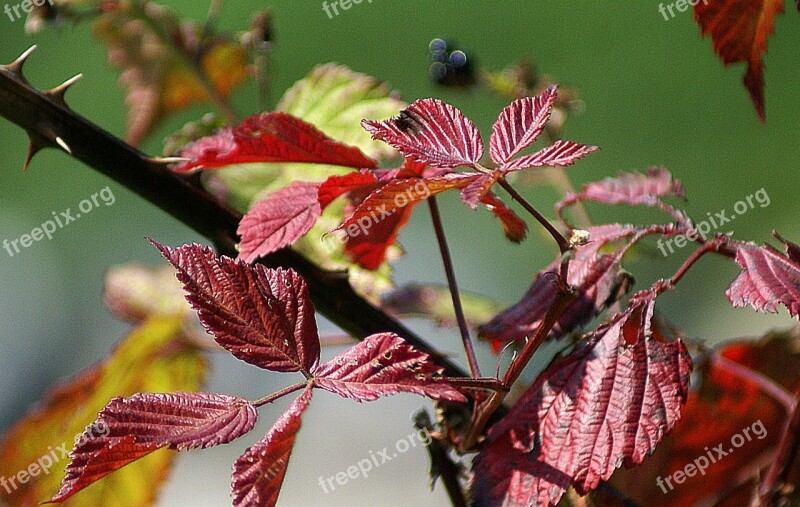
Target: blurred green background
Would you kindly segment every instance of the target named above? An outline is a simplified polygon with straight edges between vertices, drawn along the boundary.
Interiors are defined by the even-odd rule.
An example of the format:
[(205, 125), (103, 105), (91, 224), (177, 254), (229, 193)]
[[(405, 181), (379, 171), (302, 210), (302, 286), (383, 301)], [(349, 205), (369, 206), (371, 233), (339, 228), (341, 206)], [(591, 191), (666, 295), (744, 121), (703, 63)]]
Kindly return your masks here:
[[(375, 0), (357, 5), (330, 20), (317, 0), (254, 1), (228, 0), (220, 22), (225, 30), (245, 29), (253, 11), (267, 5), (274, 7), (273, 100), (318, 63), (335, 61), (389, 82), (407, 101), (433, 95), (455, 104), (483, 130), (485, 139), (505, 101), (485, 93), (448, 91), (433, 86), (427, 78), (427, 43), (435, 36), (452, 37), (489, 69), (498, 70), (523, 57), (532, 57), (540, 71), (578, 88), (586, 110), (569, 120), (564, 137), (603, 148), (567, 171), (576, 186), (626, 170), (642, 170), (651, 165), (665, 166), (686, 185), (689, 215), (700, 219), (764, 188), (771, 204), (748, 211), (733, 222), (736, 238), (766, 241), (773, 228), (794, 241), (800, 240), (797, 200), (800, 101), (798, 56), (800, 17), (790, 1), (769, 42), (766, 76), (767, 123), (760, 125), (742, 84), (743, 66), (724, 69), (687, 11), (666, 22), (654, 2), (481, 2), (469, 0), (431, 2)], [(201, 238), (134, 195), (53, 149), (38, 155), (27, 175), (21, 171), (28, 143), (24, 132), (4, 120), (0, 122), (0, 240), (19, 237), (50, 217), (109, 185), (117, 200), (113, 206), (103, 206), (13, 258), (0, 250), (0, 427), (7, 428), (54, 382), (101, 359), (127, 329), (112, 319), (101, 302), (102, 275), (109, 266), (134, 261), (154, 264), (162, 261), (144, 237), (175, 245)], [(408, 395), (359, 406), (319, 394), (306, 417), (281, 498), (281, 505), (448, 505), (443, 491), (427, 492), (427, 454), (419, 447), (376, 470), (371, 478), (355, 480), (326, 495), (317, 483), (319, 476), (328, 477), (411, 433), (410, 415), (425, 402)], [(47, 89), (80, 72), (85, 78), (67, 94), (73, 109), (118, 136), (124, 136), (124, 96), (102, 47), (91, 38), (89, 25), (64, 26), (32, 36), (24, 34), (24, 22), (0, 17), (0, 61), (9, 62), (34, 43), (40, 46), (25, 68), (32, 84)], [(534, 273), (554, 258), (554, 245), (536, 229), (522, 245), (508, 245), (492, 218), (483, 211), (473, 213), (459, 203), (457, 194), (442, 197), (445, 219), (461, 287), (511, 303), (525, 291)], [(754, 335), (793, 323), (788, 317), (759, 315), (749, 309), (732, 309), (723, 292), (738, 270), (731, 262), (707, 257), (687, 277), (676, 292), (660, 298), (659, 309), (691, 338), (712, 343), (733, 337)], [(258, 434), (254, 433), (232, 445), (184, 456), (162, 497), (161, 505), (227, 505), (230, 464)], [(444, 281), (428, 214), (418, 213), (400, 237), (409, 254), (397, 267), (397, 281)], [(215, 358), (211, 390), (257, 397), (282, 381), (222, 355)], [(627, 264), (641, 286), (656, 277), (670, 275), (689, 252), (688, 248), (664, 260), (652, 244)], [(164, 137), (208, 110), (196, 106), (163, 124), (141, 149), (149, 154), (160, 154)], [(634, 209), (610, 210), (589, 205), (592, 221), (622, 220), (639, 223), (659, 216)], [(416, 322), (415, 329), (460, 359), (458, 337)], [(525, 193), (548, 216), (558, 195), (549, 188), (525, 189)], [(187, 0), (166, 2), (188, 18), (204, 19), (207, 3)], [(247, 86), (234, 97), (239, 111), (256, 112), (255, 87)], [(259, 430), (266, 431), (284, 406), (264, 408)], [(484, 346), (480, 358), (488, 371), (496, 362)]]

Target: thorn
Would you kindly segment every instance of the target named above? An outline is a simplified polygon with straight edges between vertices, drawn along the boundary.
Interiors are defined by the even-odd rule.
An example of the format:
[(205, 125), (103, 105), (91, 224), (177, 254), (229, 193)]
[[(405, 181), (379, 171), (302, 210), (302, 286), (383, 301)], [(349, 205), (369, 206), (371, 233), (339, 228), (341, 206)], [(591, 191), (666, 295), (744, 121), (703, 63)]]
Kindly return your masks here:
[(65, 142), (63, 138), (57, 136), (55, 139), (56, 143), (69, 154), (72, 155), (72, 151), (68, 144)]
[(38, 141), (35, 141), (34, 138), (30, 138), (29, 148), (23, 168), (23, 172), (27, 172), (30, 163), (35, 155), (47, 146)]
[(182, 157), (152, 157), (148, 158), (150, 163), (161, 165), (168, 165), (190, 161), (191, 159), (186, 158)]
[(64, 97), (67, 90), (79, 80), (82, 78), (82, 74), (79, 74), (69, 79), (60, 85), (46, 92), (45, 93), (53, 99), (53, 100), (66, 107), (68, 107), (65, 101)]
[(24, 79), (22, 73), (22, 69), (25, 62), (34, 50), (36, 50), (37, 46), (33, 45), (21, 55), (13, 62), (10, 64), (2, 66), (2, 67), (18, 76), (19, 77)]

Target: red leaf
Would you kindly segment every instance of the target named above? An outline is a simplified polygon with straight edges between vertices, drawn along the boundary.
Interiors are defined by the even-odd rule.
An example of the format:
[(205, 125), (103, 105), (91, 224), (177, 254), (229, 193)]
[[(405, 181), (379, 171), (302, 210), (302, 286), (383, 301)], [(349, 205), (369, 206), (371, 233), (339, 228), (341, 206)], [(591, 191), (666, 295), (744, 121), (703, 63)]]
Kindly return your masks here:
[(553, 167), (558, 166), (563, 167), (572, 165), (576, 161), (593, 152), (599, 149), (597, 146), (590, 146), (570, 141), (559, 140), (551, 145), (542, 149), (535, 153), (517, 158), (502, 166), (503, 173), (507, 173), (531, 167)]
[(349, 192), (359, 190), (365, 187), (371, 187), (377, 184), (378, 180), (373, 172), (369, 171), (363, 171), (359, 172), (355, 172), (344, 175), (336, 175), (328, 177), (321, 185), (318, 194), (319, 204), (323, 210), (337, 198)]
[(550, 112), (556, 99), (557, 86), (553, 85), (547, 88), (544, 93), (536, 97), (527, 97), (516, 100), (504, 109), (493, 126), (493, 130), (490, 142), (490, 155), (495, 162), (501, 166), (509, 162), (513, 157), (537, 140), (550, 116)]
[(684, 198), (685, 192), (679, 180), (674, 180), (669, 172), (664, 168), (651, 167), (643, 174), (636, 172), (620, 172), (616, 178), (610, 178), (597, 182), (586, 184), (579, 193), (569, 195), (556, 205), (556, 210), (560, 210), (580, 200), (588, 200), (608, 204), (619, 204), (657, 206), (661, 197), (673, 197)]
[[(630, 276), (622, 271), (619, 264), (621, 254), (598, 254), (598, 250), (609, 243), (637, 234), (637, 230), (631, 226), (615, 225), (589, 227), (591, 243), (577, 248), (568, 273), (568, 282), (578, 290), (578, 296), (566, 308), (548, 335), (548, 339), (556, 339), (572, 331), (593, 318), (609, 305), (619, 300), (628, 290), (632, 283)], [(479, 337), (491, 341), (494, 352), (498, 352), (506, 342), (521, 341), (533, 334), (542, 322), (558, 291), (555, 281), (560, 262), (556, 261), (537, 274), (533, 283), (521, 300), (500, 313), (493, 319), (479, 328)]]
[(458, 391), (440, 379), (443, 369), (436, 365), (428, 355), (415, 349), (394, 333), (384, 333), (370, 336), (344, 353), (321, 365), (314, 373), (314, 385), (358, 402), (375, 400), (381, 397), (402, 392), (414, 393), (437, 400), (466, 401), (465, 397)]
[[(611, 479), (613, 487), (627, 496), (636, 504), (657, 507), (669, 507), (677, 505), (721, 505), (720, 500), (730, 500), (729, 493), (750, 479), (764, 480), (766, 468), (776, 459), (774, 454), (787, 420), (786, 406), (775, 393), (778, 389), (791, 400), (791, 393), (800, 388), (800, 340), (795, 329), (786, 333), (770, 333), (762, 339), (729, 342), (710, 352), (709, 359), (699, 371), (699, 387), (690, 392), (679, 423), (642, 465), (629, 470), (620, 470)], [(672, 480), (675, 473), (692, 465), (698, 473), (692, 478), (687, 477), (679, 484)], [(730, 452), (733, 438), (742, 438), (734, 452)], [(746, 505), (734, 502), (725, 505)]]
[(250, 116), (240, 125), (234, 128), (229, 127), (221, 130), (212, 136), (206, 137), (188, 145), (181, 151), (180, 156), (191, 160), (176, 166), (176, 171), (185, 172), (195, 169), (211, 169), (236, 164), (263, 162), (298, 162), (336, 165), (357, 168), (372, 168), (378, 166), (375, 161), (365, 156), (359, 149), (336, 141), (328, 137), (312, 125), (285, 113), (272, 113)]
[(472, 182), (461, 189), (461, 193), (462, 199), (468, 206), (474, 210), (490, 191), (492, 187), (503, 174), (499, 171), (495, 171), (489, 174), (482, 174)]
[(345, 230), (351, 236), (356, 236), (361, 233), (369, 234), (372, 227), (399, 210), (408, 206), (412, 206), (432, 196), (450, 189), (465, 187), (480, 177), (481, 173), (449, 173), (444, 175), (427, 178), (408, 178), (393, 180), (373, 192), (359, 204), (353, 214), (340, 225), (336, 230)]
[(345, 251), (351, 260), (364, 269), (373, 270), (379, 269), (386, 259), (387, 250), (395, 243), (400, 231), (408, 221), (411, 215), (414, 205), (409, 205), (394, 213), (390, 216), (376, 223), (369, 229), (369, 233), (356, 236), (346, 235)]
[(294, 270), (268, 269), (261, 265), (254, 267), (224, 256), (217, 258), (212, 249), (195, 244), (172, 248), (152, 242), (178, 271), (177, 276), (188, 293), (187, 299), (197, 312), (202, 323), (215, 337), (216, 341), (237, 358), (265, 369), (282, 372), (300, 371), (309, 376), (319, 362), (319, 342), (313, 307), (305, 281)]
[(129, 398), (115, 398), (100, 413), (97, 419), (82, 435), (70, 455), (71, 459), (60, 490), (50, 502), (62, 502), (84, 488), (107, 475), (161, 448), (167, 447), (178, 450), (205, 448), (227, 443), (250, 431), (257, 421), (257, 410), (245, 400), (230, 396), (204, 393), (176, 393), (172, 394), (137, 394)]
[(679, 418), (681, 405), (687, 397), (691, 360), (682, 341), (664, 343), (652, 336), (651, 323), (655, 290), (634, 295), (631, 308), (596, 330), (593, 337), (575, 352), (548, 367), (502, 421), (492, 427), (485, 446), (476, 459), (472, 488), (475, 507), (555, 505), (571, 484), (582, 495), (596, 487), (601, 480), (607, 480), (616, 468), (641, 463)]
[[(340, 195), (347, 194), (356, 207), (353, 220), (342, 224), (338, 229), (350, 227), (340, 239), (345, 245), (345, 251), (353, 262), (365, 269), (376, 270), (384, 263), (388, 249), (395, 243), (401, 228), (407, 223), (413, 208), (420, 200), (427, 198), (429, 189), (422, 176), (427, 166), (423, 164), (406, 159), (402, 167), (398, 169), (378, 171), (363, 170), (358, 173), (329, 177), (322, 185), (319, 192), (319, 201), (323, 208)], [(387, 204), (371, 200), (366, 206), (360, 207), (367, 199), (376, 199), (377, 191), (389, 185), (388, 192), (401, 188), (401, 191), (393, 193)], [(389, 193), (381, 195), (388, 199)]]
[(521, 242), (526, 237), (527, 229), (527, 224), (514, 211), (509, 208), (492, 192), (489, 192), (483, 197), (482, 202), (490, 212), (492, 212), (499, 221), (507, 238), (511, 241), (517, 243)]
[(312, 389), (307, 388), (299, 397), (295, 399), (263, 439), (248, 449), (234, 464), (232, 485), (233, 503), (234, 507), (252, 506), (272, 507), (276, 504), (286, 472), (296, 436), (301, 426), (302, 413), (307, 408), (312, 395)]
[(728, 298), (736, 308), (748, 305), (761, 312), (777, 313), (779, 304), (783, 304), (794, 318), (800, 317), (800, 247), (776, 235), (777, 239), (784, 243), (787, 253), (782, 254), (770, 245), (758, 246), (752, 243), (738, 242), (728, 242), (736, 251), (736, 261), (743, 269), (739, 276), (734, 280), (726, 292)]
[(257, 259), (290, 245), (304, 235), (312, 228), (322, 211), (318, 196), (320, 184), (298, 181), (272, 193), (265, 199), (257, 203), (240, 222), (237, 232), (241, 238), (239, 258), (250, 264)]
[(695, 18), (701, 28), (702, 35), (711, 34), (714, 50), (726, 66), (732, 63), (748, 62), (748, 69), (743, 79), (761, 121), (765, 120), (764, 82), (762, 54), (767, 51), (767, 39), (773, 33), (775, 17), (783, 12), (784, 0), (729, 0), (725, 1), (699, 2), (695, 7)]
[(400, 113), (398, 117), (383, 121), (362, 120), (362, 125), (375, 139), (384, 141), (394, 147), (404, 155), (412, 160), (425, 163), (438, 168), (452, 168), (463, 165), (470, 166), (479, 161), (483, 153), (483, 146), (481, 137), (477, 127), (456, 108), (437, 99), (430, 98), (416, 101)]

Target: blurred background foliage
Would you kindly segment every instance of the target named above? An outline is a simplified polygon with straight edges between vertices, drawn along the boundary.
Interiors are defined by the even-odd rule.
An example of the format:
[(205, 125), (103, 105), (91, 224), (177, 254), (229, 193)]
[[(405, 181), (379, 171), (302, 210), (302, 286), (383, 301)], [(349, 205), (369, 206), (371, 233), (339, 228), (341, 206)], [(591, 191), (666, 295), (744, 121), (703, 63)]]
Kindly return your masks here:
[[(456, 105), (480, 127), (487, 141), (490, 128), (506, 101), (482, 90), (466, 91), (439, 88), (428, 79), (428, 43), (437, 36), (453, 38), (479, 66), (498, 71), (524, 57), (534, 61), (539, 71), (578, 89), (584, 111), (569, 118), (563, 136), (603, 148), (567, 171), (575, 186), (628, 170), (643, 170), (652, 164), (667, 167), (687, 188), (689, 215), (700, 220), (763, 188), (770, 196), (770, 206), (752, 209), (731, 223), (736, 238), (767, 241), (773, 228), (792, 241), (800, 240), (797, 200), (800, 100), (797, 48), (800, 44), (800, 17), (793, 9), (778, 18), (766, 58), (767, 122), (760, 124), (741, 82), (744, 67), (723, 68), (687, 11), (665, 22), (655, 2), (602, 3), (585, 0), (554, 2), (449, 0), (437, 2), (372, 0), (329, 19), (318, 0), (273, 0), (275, 49), (272, 53), (272, 103), (316, 64), (334, 61), (389, 82), (407, 101), (434, 95)], [(0, 430), (9, 426), (55, 381), (101, 360), (128, 329), (110, 316), (101, 301), (103, 273), (111, 266), (128, 262), (163, 263), (144, 236), (172, 245), (204, 240), (134, 195), (60, 153), (52, 150), (39, 154), (26, 174), (21, 171), (28, 143), (23, 130), (0, 120), (0, 239), (14, 239), (110, 184), (116, 198), (114, 206), (103, 206), (13, 258), (0, 252)], [(443, 491), (427, 492), (427, 456), (421, 447), (327, 495), (316, 483), (411, 433), (410, 415), (424, 403), (408, 395), (359, 407), (319, 394), (306, 417), (281, 498), (284, 505), (448, 505)], [(74, 110), (118, 136), (125, 136), (124, 94), (88, 24), (46, 30), (34, 36), (25, 35), (24, 20), (12, 21), (0, 16), (0, 61), (9, 62), (34, 43), (40, 47), (26, 66), (27, 79), (39, 88), (49, 88), (80, 72), (85, 76), (66, 96)], [(444, 217), (461, 287), (511, 304), (523, 294), (535, 272), (554, 258), (555, 245), (532, 223), (530, 238), (521, 245), (508, 244), (490, 214), (466, 210), (455, 193), (442, 197)], [(659, 309), (691, 338), (711, 343), (791, 325), (789, 317), (757, 315), (750, 309), (732, 309), (722, 293), (738, 271), (734, 263), (706, 257), (675, 291), (660, 298)], [(257, 432), (233, 445), (183, 456), (161, 500), (162, 505), (228, 505), (229, 466)], [(409, 255), (397, 265), (397, 281), (444, 282), (434, 237), (427, 213), (417, 213), (399, 238)], [(255, 398), (277, 386), (273, 377), (224, 355), (214, 356), (210, 389)], [(671, 274), (689, 252), (688, 248), (664, 259), (653, 244), (636, 251), (627, 264), (641, 286), (659, 276)], [(161, 154), (165, 137), (209, 110), (197, 105), (166, 120), (142, 146), (146, 154)], [(268, 4), (247, 0), (227, 0), (219, 21), (221, 31), (245, 30), (252, 13)], [(659, 216), (632, 209), (610, 210), (589, 205), (592, 221), (644, 222)], [(413, 326), (442, 349), (460, 356), (460, 341), (455, 332), (438, 330), (421, 321)], [(528, 188), (523, 192), (549, 217), (558, 193), (549, 187)], [(257, 112), (256, 87), (250, 83), (234, 94), (234, 107), (245, 113)], [(208, 7), (204, 1), (165, 1), (185, 17), (203, 20)], [(263, 410), (260, 430), (266, 430), (285, 404)], [(480, 357), (488, 370), (495, 364), (487, 345), (482, 345)]]

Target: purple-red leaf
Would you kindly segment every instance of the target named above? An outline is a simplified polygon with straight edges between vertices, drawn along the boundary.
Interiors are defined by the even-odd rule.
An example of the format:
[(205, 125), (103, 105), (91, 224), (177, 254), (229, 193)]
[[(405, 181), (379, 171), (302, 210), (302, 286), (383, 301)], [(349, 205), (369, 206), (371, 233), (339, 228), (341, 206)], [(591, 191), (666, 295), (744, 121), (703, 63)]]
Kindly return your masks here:
[(373, 171), (363, 171), (350, 173), (343, 175), (335, 175), (329, 177), (320, 185), (318, 195), (319, 204), (323, 210), (337, 198), (346, 193), (372, 187), (379, 182)]
[(336, 141), (325, 135), (314, 126), (286, 113), (270, 112), (247, 117), (242, 124), (234, 128), (228, 127), (188, 145), (180, 152), (180, 156), (190, 160), (175, 167), (178, 172), (185, 172), (197, 169), (210, 169), (236, 164), (274, 162), (293, 162), (314, 163), (359, 168), (373, 168), (378, 165), (375, 161), (367, 157), (357, 148)]
[(294, 270), (270, 269), (260, 265), (254, 267), (224, 256), (218, 259), (210, 248), (195, 244), (172, 248), (152, 242), (178, 271), (177, 276), (188, 293), (187, 299), (198, 313), (201, 322), (215, 337), (217, 342), (239, 359), (262, 368), (282, 372), (300, 371), (309, 376), (319, 362), (319, 341), (313, 306), (309, 297), (306, 283)]
[(654, 206), (658, 204), (661, 197), (684, 197), (684, 190), (679, 180), (674, 180), (669, 172), (664, 168), (651, 167), (643, 174), (636, 172), (622, 172), (615, 178), (610, 178), (597, 182), (586, 184), (579, 193), (572, 194), (556, 205), (556, 209), (560, 210), (580, 200), (588, 200), (608, 204), (620, 204)]
[(299, 397), (295, 399), (263, 439), (248, 449), (235, 463), (233, 469), (232, 490), (234, 507), (256, 506), (261, 507), (272, 507), (276, 504), (286, 472), (296, 436), (301, 426), (302, 413), (308, 406), (313, 391), (308, 387)]
[(318, 196), (320, 184), (316, 183), (298, 181), (274, 192), (254, 206), (241, 221), (237, 232), (241, 238), (239, 258), (250, 264), (258, 258), (269, 254), (292, 244), (311, 229), (322, 212)]
[(736, 249), (736, 261), (743, 270), (726, 291), (727, 298), (737, 307), (749, 305), (758, 311), (776, 313), (780, 304), (784, 305), (792, 316), (796, 318), (800, 317), (800, 246), (786, 240), (776, 235), (779, 240), (785, 244), (786, 254), (782, 254), (770, 245), (758, 246), (752, 243), (734, 242), (728, 244)]
[(680, 340), (669, 343), (660, 341), (652, 334), (651, 323), (655, 290), (634, 295), (630, 308), (596, 330), (593, 337), (572, 354), (548, 367), (504, 419), (491, 428), (485, 447), (476, 458), (472, 488), (475, 507), (555, 505), (570, 485), (583, 495), (608, 478), (622, 464), (629, 466), (640, 463), (679, 419), (681, 406), (687, 395), (691, 363), (687, 350)]
[(571, 165), (576, 161), (593, 152), (599, 149), (597, 146), (590, 146), (570, 141), (559, 140), (551, 145), (542, 149), (535, 153), (517, 158), (502, 166), (503, 173), (506, 173), (532, 167), (563, 167)]
[(457, 390), (440, 379), (444, 371), (428, 355), (415, 349), (394, 333), (384, 333), (370, 336), (344, 353), (321, 365), (314, 373), (314, 385), (358, 402), (375, 400), (381, 397), (403, 392), (413, 393), (439, 400), (458, 401), (466, 401), (465, 397)]
[(205, 448), (227, 443), (250, 431), (257, 421), (257, 410), (245, 400), (230, 396), (204, 393), (177, 393), (173, 394), (137, 394), (129, 398), (115, 398), (100, 413), (97, 419), (82, 435), (70, 455), (71, 461), (67, 467), (60, 491), (53, 497), (52, 502), (61, 502), (103, 477), (159, 449), (166, 447), (178, 450)]
[(534, 97), (524, 97), (513, 102), (503, 110), (494, 125), (490, 143), (490, 154), (493, 160), (499, 165), (504, 165), (520, 152), (536, 141), (545, 126), (557, 96), (556, 92), (557, 86), (553, 85), (547, 88), (542, 95)]
[(437, 99), (416, 100), (397, 117), (382, 121), (363, 120), (362, 125), (375, 139), (384, 141), (395, 148), (408, 158), (439, 168), (452, 168), (463, 165), (470, 166), (478, 162), (483, 154), (483, 146), (481, 137), (477, 127), (456, 108)]

